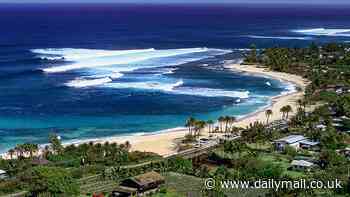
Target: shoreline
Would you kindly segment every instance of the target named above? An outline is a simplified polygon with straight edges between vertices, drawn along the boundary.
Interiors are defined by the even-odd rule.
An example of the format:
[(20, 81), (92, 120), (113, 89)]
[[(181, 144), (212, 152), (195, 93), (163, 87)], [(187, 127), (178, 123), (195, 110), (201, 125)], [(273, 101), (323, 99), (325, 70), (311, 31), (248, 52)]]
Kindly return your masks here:
[[(271, 121), (281, 119), (280, 113), (279, 111), (282, 106), (286, 105), (290, 105), (294, 111), (289, 114), (292, 116), (296, 110), (296, 101), (304, 96), (304, 92), (305, 88), (308, 83), (305, 79), (300, 76), (290, 74), (271, 71), (266, 70), (266, 68), (261, 68), (254, 65), (244, 65), (229, 63), (223, 66), (233, 72), (239, 72), (266, 77), (294, 84), (296, 89), (270, 98), (271, 102), (267, 105), (258, 109), (250, 114), (245, 115), (237, 120), (233, 125), (240, 127), (247, 127), (251, 123), (257, 121), (264, 122), (266, 121), (265, 110), (270, 109), (273, 111), (273, 115), (268, 119)], [(153, 152), (163, 156), (170, 155), (176, 153), (176, 145), (174, 142), (176, 139), (184, 137), (188, 131), (188, 129), (184, 127), (177, 127), (173, 128), (147, 133), (138, 133), (114, 136), (82, 140), (73, 140), (62, 143), (66, 146), (73, 144), (77, 145), (79, 144), (91, 142), (98, 143), (103, 143), (107, 141), (111, 143), (115, 142), (119, 144), (129, 141), (130, 142), (132, 151), (140, 151)], [(9, 158), (9, 154), (3, 153), (0, 156), (5, 159)], [(209, 135), (208, 132), (203, 132), (204, 137)], [(41, 149), (45, 144), (43, 145), (39, 145)]]
[(233, 64), (229, 64), (225, 66), (225, 67), (233, 71), (246, 73), (251, 74), (255, 74), (259, 76), (266, 76), (270, 78), (290, 83), (292, 83), (296, 88), (295, 90), (285, 94), (281, 94), (270, 98), (271, 100), (270, 104), (244, 117), (236, 122), (234, 125), (244, 127), (249, 126), (250, 123), (257, 121), (266, 122), (266, 118), (265, 111), (269, 109), (273, 111), (273, 115), (269, 118), (269, 122), (282, 119), (280, 112), (280, 108), (286, 105), (290, 105), (293, 111), (290, 114), (290, 116), (293, 116), (297, 110), (297, 105), (296, 101), (303, 98), (305, 89), (310, 82), (300, 76), (286, 73), (271, 71), (266, 68), (257, 67), (256, 65), (247, 65)]

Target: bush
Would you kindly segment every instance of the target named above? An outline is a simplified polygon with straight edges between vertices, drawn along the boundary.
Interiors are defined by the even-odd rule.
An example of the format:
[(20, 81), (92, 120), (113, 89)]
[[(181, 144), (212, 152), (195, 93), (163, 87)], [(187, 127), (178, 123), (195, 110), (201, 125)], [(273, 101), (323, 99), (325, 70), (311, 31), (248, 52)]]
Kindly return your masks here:
[(63, 168), (53, 167), (47, 167), (39, 166), (35, 167), (29, 171), (29, 177), (22, 177), (29, 185), (29, 190), (34, 196), (43, 193), (47, 192), (53, 195), (53, 196), (57, 195), (74, 196), (79, 194), (79, 187), (78, 185), (67, 170)]
[(289, 156), (294, 157), (297, 155), (297, 152), (295, 148), (290, 146), (285, 146), (284, 151), (285, 154)]
[(0, 195), (4, 194), (13, 193), (21, 189), (20, 185), (21, 184), (14, 180), (8, 180), (10, 181), (6, 181), (0, 182)]

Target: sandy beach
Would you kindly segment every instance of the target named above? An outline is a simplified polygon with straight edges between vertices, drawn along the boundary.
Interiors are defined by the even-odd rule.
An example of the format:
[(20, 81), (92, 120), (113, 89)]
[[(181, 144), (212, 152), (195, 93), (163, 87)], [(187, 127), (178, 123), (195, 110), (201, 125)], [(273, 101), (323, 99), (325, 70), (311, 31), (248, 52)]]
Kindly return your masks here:
[[(273, 111), (273, 115), (270, 117), (270, 121), (281, 119), (280, 108), (286, 105), (291, 105), (293, 112), (296, 112), (297, 105), (296, 102), (297, 100), (302, 98), (304, 94), (304, 90), (308, 82), (303, 78), (299, 76), (285, 73), (276, 72), (268, 71), (268, 70), (251, 65), (228, 64), (224, 67), (231, 69), (232, 71), (247, 72), (247, 74), (254, 74), (268, 76), (276, 79), (290, 82), (300, 88), (300, 91), (293, 92), (288, 94), (279, 96), (272, 98), (271, 106), (267, 106), (267, 107), (245, 117), (236, 122), (234, 126), (245, 127), (252, 123), (256, 121), (266, 121), (265, 110), (270, 109)], [(175, 139), (184, 137), (184, 135), (189, 131), (185, 128), (176, 128), (160, 133), (152, 134), (148, 135), (136, 136), (131, 136), (110, 138), (97, 141), (103, 143), (107, 140), (111, 142), (124, 143), (122, 142), (129, 141), (132, 146), (131, 150), (154, 152), (161, 155), (165, 156), (171, 154), (176, 153), (176, 145), (174, 142)], [(204, 132), (202, 135), (207, 136), (208, 134)], [(295, 113), (290, 113), (292, 115)]]
[[(235, 72), (247, 72), (247, 74), (254, 74), (267, 76), (276, 79), (293, 83), (295, 86), (299, 87), (299, 91), (292, 92), (288, 94), (282, 95), (272, 98), (272, 102), (271, 105), (252, 114), (247, 115), (246, 117), (239, 120), (234, 124), (235, 126), (244, 127), (256, 121), (266, 122), (265, 110), (270, 109), (273, 111), (273, 115), (270, 117), (270, 121), (281, 119), (280, 108), (286, 105), (290, 105), (294, 111), (289, 114), (293, 115), (297, 107), (296, 101), (303, 97), (305, 87), (308, 83), (305, 79), (299, 76), (290, 74), (271, 71), (251, 65), (227, 64), (225, 67)], [(164, 156), (176, 153), (176, 145), (174, 142), (176, 139), (181, 138), (189, 131), (185, 128), (180, 127), (178, 128), (170, 129), (165, 131), (151, 134), (141, 135), (119, 136), (93, 140), (95, 143), (104, 143), (105, 141), (121, 143), (128, 141), (130, 142), (132, 146), (131, 150), (153, 152), (158, 154)], [(203, 132), (204, 137), (208, 135), (208, 133)], [(5, 154), (4, 158), (7, 158)]]

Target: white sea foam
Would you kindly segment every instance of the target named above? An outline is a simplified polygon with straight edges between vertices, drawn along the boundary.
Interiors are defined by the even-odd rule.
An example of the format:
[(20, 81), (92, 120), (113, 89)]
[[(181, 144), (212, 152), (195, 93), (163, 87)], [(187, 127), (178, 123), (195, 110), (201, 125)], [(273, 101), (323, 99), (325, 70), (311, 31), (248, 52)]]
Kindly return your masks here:
[[(120, 50), (112, 51), (104, 50), (82, 49), (40, 49), (32, 50), (32, 52), (43, 54), (62, 55), (63, 58), (68, 61), (73, 61), (73, 63), (67, 65), (44, 68), (43, 71), (48, 73), (63, 72), (80, 69), (87, 68), (92, 68), (109, 66), (114, 65), (123, 65), (140, 62), (156, 58), (160, 58), (169, 57), (188, 54), (194, 53), (207, 52), (210, 50), (215, 51), (219, 54), (225, 53), (228, 51), (216, 49), (200, 48), (187, 48), (185, 49), (177, 49), (157, 50), (153, 49), (135, 50)], [(199, 60), (197, 58), (193, 60)]]
[(287, 40), (310, 40), (313, 38), (311, 37), (298, 37), (282, 36), (263, 36), (253, 35), (250, 35), (246, 36), (246, 37), (258, 39), (272, 39)]
[(172, 74), (179, 68), (172, 68), (168, 69), (161, 74)]
[(67, 83), (65, 85), (70, 87), (79, 88), (94, 86), (96, 86), (111, 82), (113, 80), (109, 77), (104, 77), (106, 78), (89, 79), (82, 78), (78, 78)]
[(210, 97), (228, 97), (245, 99), (249, 98), (249, 91), (233, 91), (220, 89), (204, 88), (190, 88), (184, 87), (182, 88), (177, 89), (172, 93), (176, 94), (193, 95), (197, 96)]
[(251, 49), (249, 48), (237, 48), (233, 50), (240, 51), (251, 51)]
[[(80, 49), (65, 48), (61, 49), (33, 49), (32, 52), (38, 54), (41, 58), (52, 57), (60, 58), (68, 62), (64, 65), (51, 67), (42, 69), (45, 72), (50, 73), (63, 72), (82, 69), (84, 76), (64, 84), (71, 87), (83, 87), (101, 85), (104, 83), (109, 83), (112, 79), (120, 78), (123, 74), (121, 73), (133, 71), (138, 69), (158, 67), (173, 66), (199, 60), (205, 58), (230, 52), (232, 51), (228, 50), (203, 48), (166, 49), (162, 50), (150, 49), (126, 50), (108, 50), (86, 49)], [(123, 85), (116, 83), (112, 86), (128, 87), (127, 86), (150, 89), (153, 85), (156, 89), (171, 89), (170, 85), (160, 83), (156, 86), (157, 81), (152, 84), (144, 84), (142, 87), (137, 84), (127, 83)], [(171, 74), (178, 68), (170, 68), (156, 75)], [(180, 55), (187, 55), (191, 53), (190, 57)], [(90, 73), (90, 76), (85, 75)]]
[(282, 92), (281, 95), (284, 95), (292, 93), (297, 92), (297, 88), (296, 87), (293, 83), (288, 82), (286, 83), (285, 84), (285, 91)]
[(44, 60), (52, 61), (63, 60), (64, 60), (64, 57), (60, 56), (47, 56), (43, 55), (41, 56), (37, 56), (40, 58)]
[(292, 30), (293, 32), (302, 34), (306, 35), (321, 36), (333, 36), (346, 37), (350, 37), (350, 29), (344, 29), (326, 28), (314, 28), (312, 29), (304, 29)]
[(232, 91), (220, 89), (205, 88), (197, 87), (183, 87), (184, 83), (182, 79), (174, 83), (145, 82), (123, 83), (108, 83), (103, 86), (106, 87), (120, 89), (128, 89), (132, 88), (133, 89), (156, 90), (167, 92), (174, 94), (190, 95), (208, 97), (228, 97), (239, 98), (244, 99), (249, 98), (249, 91)]
[(107, 87), (119, 89), (136, 89), (153, 90), (168, 91), (168, 92), (172, 91), (176, 88), (184, 84), (183, 80), (180, 80), (174, 83), (161, 83), (156, 81), (142, 82), (138, 82), (114, 83), (109, 83), (104, 85), (104, 87)]
[(65, 59), (69, 61), (78, 61), (78, 60), (94, 58), (112, 56), (121, 55), (132, 54), (134, 53), (151, 52), (156, 50), (152, 48), (148, 49), (123, 50), (106, 50), (90, 49), (86, 49), (64, 48), (48, 48), (46, 49), (36, 49), (30, 50), (34, 53), (41, 54), (43, 58), (47, 57), (47, 55), (55, 55)]

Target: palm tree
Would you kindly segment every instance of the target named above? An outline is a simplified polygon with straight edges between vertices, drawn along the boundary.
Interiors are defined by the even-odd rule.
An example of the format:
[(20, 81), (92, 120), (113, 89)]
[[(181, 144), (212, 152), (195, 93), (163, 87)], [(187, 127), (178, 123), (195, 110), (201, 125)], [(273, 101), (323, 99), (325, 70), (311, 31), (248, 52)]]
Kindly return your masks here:
[(288, 119), (290, 111), (291, 112), (293, 112), (293, 110), (291, 106), (290, 105), (286, 105), (285, 107), (286, 119)]
[(270, 117), (273, 115), (273, 111), (270, 109), (269, 109), (265, 111), (266, 118), (267, 118), (266, 122), (268, 125)]
[(27, 147), (29, 154), (30, 152), (30, 157), (32, 158), (35, 152), (36, 153), (37, 152), (39, 148), (38, 145), (39, 144), (28, 144), (27, 146), (29, 147)]
[(206, 122), (208, 126), (208, 132), (211, 133), (212, 127), (214, 123), (214, 121), (213, 120), (209, 120)]
[(218, 119), (219, 124), (220, 128), (220, 132), (224, 132), (223, 131), (222, 125), (225, 120), (225, 117), (224, 116), (220, 116)]
[(103, 152), (104, 157), (109, 156), (110, 152), (110, 145), (109, 141), (106, 141), (103, 146), (104, 154)]
[(194, 135), (198, 137), (200, 134), (203, 128), (204, 129), (206, 125), (206, 122), (204, 121), (196, 121), (195, 126), (195, 133)]
[(51, 146), (47, 145), (44, 147), (43, 154), (44, 158), (47, 158), (50, 152), (50, 147)]
[(286, 109), (286, 107), (284, 106), (280, 108), (280, 112), (282, 113), (282, 119), (285, 119)]
[(224, 117), (225, 127), (225, 133), (228, 132), (228, 127), (231, 120), (230, 116), (226, 116)]
[(22, 158), (23, 156), (24, 151), (23, 146), (19, 144), (19, 145), (16, 146), (14, 150), (16, 151), (16, 154), (18, 158)]
[(8, 152), (9, 155), (11, 160), (13, 159), (13, 154), (14, 156), (15, 150), (14, 149), (10, 149)]
[(301, 99), (298, 99), (297, 102), (299, 108), (302, 108), (304, 105), (305, 103), (306, 102)]
[(124, 144), (125, 149), (128, 151), (130, 150), (132, 145), (131, 144), (129, 141), (126, 141)]
[(237, 118), (233, 116), (231, 116), (230, 119), (230, 129), (231, 129), (234, 123), (235, 121), (236, 123)]
[(192, 134), (192, 129), (196, 121), (195, 118), (191, 117), (189, 117), (186, 122), (185, 126), (188, 127), (189, 133), (191, 136)]

